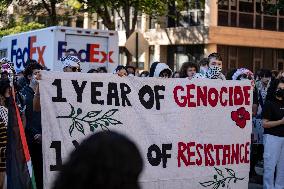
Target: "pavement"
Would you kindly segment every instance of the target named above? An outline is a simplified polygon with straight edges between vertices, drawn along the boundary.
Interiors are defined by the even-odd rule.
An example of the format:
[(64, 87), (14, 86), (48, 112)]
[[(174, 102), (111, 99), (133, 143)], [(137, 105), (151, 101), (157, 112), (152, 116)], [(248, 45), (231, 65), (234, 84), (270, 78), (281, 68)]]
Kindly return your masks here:
[(263, 186), (259, 184), (249, 183), (248, 189), (263, 189)]

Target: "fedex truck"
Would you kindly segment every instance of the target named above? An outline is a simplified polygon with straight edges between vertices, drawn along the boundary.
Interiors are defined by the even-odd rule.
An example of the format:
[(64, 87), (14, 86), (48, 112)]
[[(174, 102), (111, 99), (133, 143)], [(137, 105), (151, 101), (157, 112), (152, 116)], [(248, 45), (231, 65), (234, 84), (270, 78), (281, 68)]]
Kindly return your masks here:
[(76, 56), (80, 59), (82, 72), (86, 72), (91, 69), (101, 67), (106, 67), (109, 73), (111, 72), (117, 67), (119, 54), (118, 35), (116, 31), (107, 31), (87, 29), (56, 26), (22, 33), (3, 37), (0, 42), (0, 58), (6, 57), (13, 62), (17, 72), (24, 70), (24, 68), (28, 59), (33, 59), (53, 71), (62, 71), (63, 67), (59, 61), (61, 57), (68, 55), (72, 55)]

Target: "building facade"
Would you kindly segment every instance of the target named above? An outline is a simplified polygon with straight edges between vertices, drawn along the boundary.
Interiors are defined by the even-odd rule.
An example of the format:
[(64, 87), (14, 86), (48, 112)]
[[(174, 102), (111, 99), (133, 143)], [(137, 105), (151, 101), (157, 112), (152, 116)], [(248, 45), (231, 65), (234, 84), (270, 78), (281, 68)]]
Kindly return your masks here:
[[(198, 62), (199, 60), (213, 52), (218, 52), (222, 55), (225, 72), (235, 68), (242, 67), (248, 68), (254, 72), (261, 68), (273, 69), (280, 70), (284, 70), (284, 10), (279, 10), (271, 12), (271, 4), (263, 4), (263, 0), (186, 0), (189, 6), (179, 13), (174, 23), (170, 17), (166, 17), (152, 18), (142, 13), (138, 17), (136, 28), (141, 32), (149, 44), (144, 53), (139, 57), (138, 66), (140, 70), (149, 70), (151, 63), (158, 61), (167, 63), (174, 70), (179, 70), (183, 62), (190, 61)], [(97, 29), (107, 29), (102, 23), (102, 21), (96, 14), (78, 13), (60, 21), (60, 25), (75, 27), (79, 27)], [(125, 48), (126, 38), (123, 24), (118, 14), (114, 16), (116, 28), (119, 34), (120, 58), (120, 64), (126, 64)], [(40, 17), (32, 17), (26, 19), (35, 20), (43, 23), (47, 16)], [(60, 8), (60, 12), (64, 13), (64, 9)], [(21, 12), (14, 8), (14, 12)], [(134, 57), (132, 62), (137, 62)], [(123, 17), (123, 11), (119, 14)]]
[[(149, 47), (139, 59), (140, 69), (148, 70), (152, 62), (157, 61), (166, 62), (173, 70), (179, 70), (183, 62), (188, 61), (198, 61), (205, 56), (213, 52), (217, 52), (222, 55), (225, 72), (238, 67), (246, 67), (253, 71), (263, 68), (280, 70), (284, 70), (284, 11), (277, 10), (274, 14), (270, 10), (271, 4), (263, 5), (262, 0), (225, 0), (221, 1), (215, 0), (205, 0), (202, 4), (180, 12), (180, 17), (177, 23), (173, 26), (165, 16), (164, 18), (152, 19), (146, 15), (140, 15), (137, 27), (143, 34), (145, 38), (149, 43)], [(117, 28), (119, 32), (119, 43), (122, 53), (120, 59), (122, 64), (126, 62), (125, 56), (123, 56), (123, 49), (126, 41), (122, 23), (121, 24), (118, 17), (117, 24)], [(97, 23), (98, 29), (104, 29), (98, 18)], [(191, 2), (196, 0), (187, 0)]]

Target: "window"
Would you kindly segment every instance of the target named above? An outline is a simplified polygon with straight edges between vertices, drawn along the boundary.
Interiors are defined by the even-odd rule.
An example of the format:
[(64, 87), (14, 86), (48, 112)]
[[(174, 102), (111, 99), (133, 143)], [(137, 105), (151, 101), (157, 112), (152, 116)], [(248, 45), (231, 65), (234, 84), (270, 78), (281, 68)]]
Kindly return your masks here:
[(228, 26), (228, 12), (220, 11), (218, 13), (218, 25), (221, 26)]
[(251, 2), (247, 2), (239, 1), (239, 10), (240, 12), (244, 12), (253, 13), (254, 11), (254, 3)]
[(157, 23), (157, 19), (153, 17), (150, 17), (149, 28), (150, 29), (155, 29), (156, 23)]
[(263, 19), (264, 28), (262, 29), (271, 30), (276, 30), (276, 25), (277, 19), (276, 17), (268, 16), (264, 16), (264, 21)]
[(76, 21), (76, 27), (83, 28), (84, 23), (84, 19), (79, 17), (78, 17)]
[(204, 23), (204, 11), (202, 10), (193, 10), (191, 11), (184, 11), (180, 12), (179, 22), (178, 25), (184, 27), (194, 26), (203, 25)]
[(221, 0), (223, 1), (219, 1), (218, 5), (218, 9), (221, 10), (228, 10), (228, 5), (229, 1), (228, 3), (229, 0)]
[(137, 29), (141, 29), (142, 25), (142, 18), (143, 17), (139, 16), (137, 18), (137, 24), (136, 22)]
[(239, 14), (239, 27), (248, 28), (253, 28), (253, 23), (254, 23), (253, 19), (253, 15), (252, 14), (248, 14), (242, 13), (244, 14)]
[(0, 59), (6, 57), (7, 57), (7, 49), (1, 49), (0, 52)]
[[(279, 15), (275, 9), (274, 4), (271, 3), (276, 1), (269, 1), (268, 3), (264, 3), (263, 4), (264, 0), (224, 0), (219, 1), (218, 8), (218, 25), (223, 26), (239, 27), (244, 28), (249, 28), (262, 29), (276, 31), (284, 31), (284, 9), (279, 10)], [(238, 7), (238, 10), (235, 8)], [(278, 19), (278, 24), (277, 22)]]

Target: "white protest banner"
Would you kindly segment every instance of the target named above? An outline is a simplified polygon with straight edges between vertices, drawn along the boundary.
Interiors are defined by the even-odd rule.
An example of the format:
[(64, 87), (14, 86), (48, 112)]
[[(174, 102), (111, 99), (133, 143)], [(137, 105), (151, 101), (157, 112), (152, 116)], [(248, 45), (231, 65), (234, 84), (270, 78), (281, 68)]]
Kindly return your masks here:
[(105, 130), (114, 130), (126, 135), (136, 143), (144, 159), (144, 169), (139, 181), (143, 189), (154, 189), (158, 188), (169, 189), (197, 189), (202, 188), (215, 189), (224, 187), (234, 189), (244, 189), (248, 187), (250, 154), (251, 118), (252, 91), (251, 82), (247, 81), (196, 80), (128, 77), (121, 78), (116, 75), (100, 74), (65, 73), (43, 72), (40, 87), (42, 115), (44, 170), (44, 189), (50, 189), (60, 167), (74, 148), (74, 144), (78, 144), (85, 138), (94, 132)]

